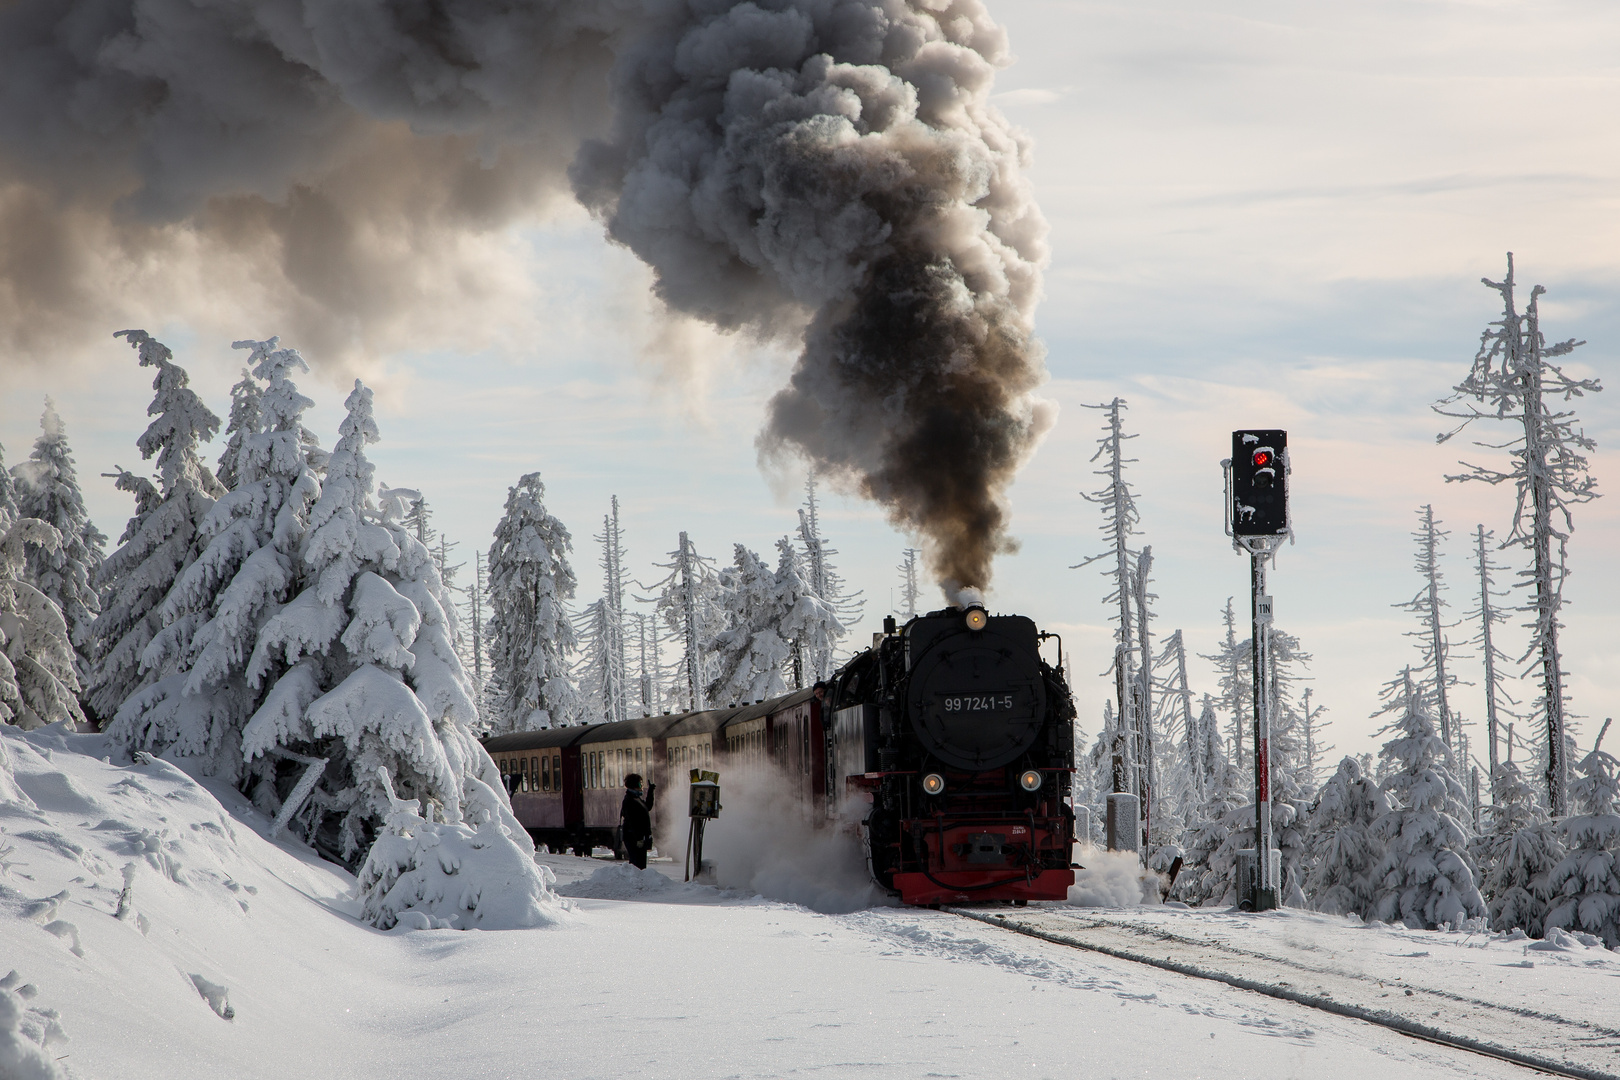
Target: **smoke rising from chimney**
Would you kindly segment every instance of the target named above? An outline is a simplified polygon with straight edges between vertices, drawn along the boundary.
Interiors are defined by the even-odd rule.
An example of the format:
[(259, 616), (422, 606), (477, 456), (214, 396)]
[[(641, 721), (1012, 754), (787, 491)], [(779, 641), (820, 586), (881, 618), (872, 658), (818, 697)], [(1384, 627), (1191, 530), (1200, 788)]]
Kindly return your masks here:
[(532, 214), (568, 189), (654, 271), (656, 293), (669, 308), (717, 325), (801, 344), (792, 380), (773, 400), (758, 445), (763, 459), (803, 454), (829, 477), (880, 502), (897, 525), (919, 535), (946, 592), (989, 585), (993, 556), (1008, 549), (1006, 489), (1054, 416), (1034, 395), (1045, 374), (1031, 326), (1047, 231), (1023, 176), (1030, 148), (987, 102), (995, 69), (1009, 59), (1005, 37), (978, 0), (435, 0), (408, 4), (281, 0), (200, 6), (185, 0), (17, 0), (0, 10), (0, 252), (26, 241), (34, 263), (0, 255), (0, 325), (12, 327), (10, 345), (41, 348), (82, 322), (142, 271), (210, 281), (251, 296), (313, 350), (352, 355), (388, 345), (419, 311), (423, 290), (458, 277), (470, 241)]

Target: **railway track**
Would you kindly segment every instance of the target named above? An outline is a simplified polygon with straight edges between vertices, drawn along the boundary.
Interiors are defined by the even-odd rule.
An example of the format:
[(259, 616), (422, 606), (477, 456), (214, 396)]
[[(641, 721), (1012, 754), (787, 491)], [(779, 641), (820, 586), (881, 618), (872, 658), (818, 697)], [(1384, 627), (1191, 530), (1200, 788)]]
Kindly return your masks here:
[(1554, 1075), (1590, 1080), (1620, 1080), (1620, 1029), (1572, 1019), (1518, 1005), (1423, 986), (1418, 982), (1371, 975), (1304, 951), (1285, 956), (1264, 954), (1212, 938), (1199, 939), (1084, 909), (1017, 909), (1009, 911), (951, 908), (953, 914), (1023, 935), (1230, 986), (1381, 1026), (1414, 1038), (1502, 1060)]

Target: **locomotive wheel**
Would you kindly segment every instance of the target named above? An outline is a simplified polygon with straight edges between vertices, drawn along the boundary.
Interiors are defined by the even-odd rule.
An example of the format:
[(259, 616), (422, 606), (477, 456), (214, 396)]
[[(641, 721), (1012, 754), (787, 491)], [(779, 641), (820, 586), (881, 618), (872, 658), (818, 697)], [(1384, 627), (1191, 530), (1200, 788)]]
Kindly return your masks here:
[(1028, 899), (1015, 899), (1013, 902), (1014, 906), (1019, 907), (1028, 907)]

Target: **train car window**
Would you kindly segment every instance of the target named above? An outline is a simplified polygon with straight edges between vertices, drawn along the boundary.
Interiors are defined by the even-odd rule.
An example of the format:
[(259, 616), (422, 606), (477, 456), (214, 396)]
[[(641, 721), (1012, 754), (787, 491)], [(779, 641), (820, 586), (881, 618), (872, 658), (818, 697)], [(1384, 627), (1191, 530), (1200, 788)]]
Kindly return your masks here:
[(554, 780), (555, 790), (562, 791), (562, 760), (560, 756), (554, 756), (552, 759), (552, 769)]
[(519, 764), (520, 775), (519, 780), (519, 789), (526, 792), (530, 790), (530, 779), (526, 762), (520, 759)]
[(541, 790), (544, 792), (550, 792), (551, 786), (550, 757), (541, 758)]
[(531, 782), (534, 790), (538, 791), (543, 790), (541, 783), (542, 778), (540, 767), (540, 760), (537, 756), (530, 759), (530, 766)]

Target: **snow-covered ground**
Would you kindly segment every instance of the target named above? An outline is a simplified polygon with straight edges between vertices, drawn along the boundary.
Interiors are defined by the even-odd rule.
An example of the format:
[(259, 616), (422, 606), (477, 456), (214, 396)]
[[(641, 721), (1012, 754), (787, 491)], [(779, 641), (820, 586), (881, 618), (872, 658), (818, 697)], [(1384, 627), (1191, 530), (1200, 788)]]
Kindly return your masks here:
[[(0, 1077), (46, 1075), (52, 1064), (73, 1078), (362, 1077), (975, 1077), (1402, 1077), (1527, 1075), (1522, 1069), (1283, 1001), (1026, 937), (946, 913), (879, 907), (830, 914), (740, 891), (679, 883), (670, 863), (643, 872), (602, 861), (543, 855), (571, 903), (556, 927), (522, 931), (378, 931), (357, 920), (352, 878), (294, 843), (266, 841), (268, 822), (232, 792), (205, 788), (165, 761), (113, 764), (98, 737), (0, 728), (11, 773), (0, 767), (0, 971), (17, 971), (0, 992)], [(1462, 995), (1487, 975), (1556, 1013), (1609, 1020), (1619, 963), (1601, 949), (1526, 953), (1527, 942), (1377, 929), (1297, 914), (1263, 919), (1162, 909), (1111, 910), (1107, 917), (1142, 919), (1262, 951), (1272, 942), (1346, 953)], [(792, 892), (805, 882), (757, 869), (749, 881), (786, 880)]]

